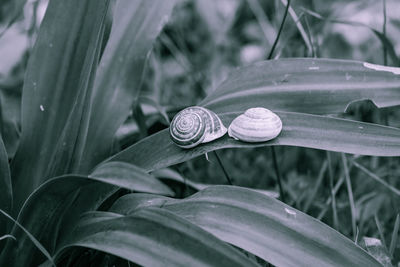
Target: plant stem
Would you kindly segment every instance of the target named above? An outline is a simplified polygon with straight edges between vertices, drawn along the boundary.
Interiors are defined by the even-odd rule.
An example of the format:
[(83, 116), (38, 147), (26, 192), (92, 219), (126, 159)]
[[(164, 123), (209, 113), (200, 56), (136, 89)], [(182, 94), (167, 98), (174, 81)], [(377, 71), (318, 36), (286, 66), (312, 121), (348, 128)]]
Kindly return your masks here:
[(333, 225), (334, 229), (338, 230), (339, 228), (339, 222), (337, 213), (335, 195), (334, 186), (333, 169), (332, 165), (331, 152), (327, 151), (328, 168), (329, 178), (329, 184), (331, 196), (331, 202), (333, 217)]
[(216, 157), (217, 161), (225, 176), (227, 180), (229, 185), (233, 185), (232, 180), (228, 174), (219, 156), (216, 151), (213, 151), (213, 152)]
[(271, 147), (271, 151), (273, 162), (274, 167), (276, 175), (277, 181), (279, 187), (280, 197), (282, 201), (282, 202), (286, 203), (285, 198), (285, 197), (281, 180), (282, 180), (279, 168), (277, 162), (275, 149), (272, 145)]
[(348, 194), (350, 206), (351, 215), (352, 227), (353, 234), (353, 238), (355, 241), (356, 233), (356, 213), (354, 199), (352, 189), (351, 182), (348, 165), (347, 166), (347, 161), (346, 157), (344, 153), (341, 153), (342, 161), (344, 170), (345, 178)]
[[(272, 145), (271, 147), (271, 151), (273, 162), (274, 167), (276, 175), (280, 193), (280, 197), (283, 203), (284, 201), (285, 203), (285, 198), (281, 181), (282, 180), (276, 158), (276, 154), (275, 149)], [(268, 56), (267, 59), (271, 59), (274, 51), (279, 40), (288, 12), (290, 4), (290, 0), (288, 0), (283, 18), (277, 35), (275, 40), (272, 46)]]
[(288, 0), (285, 11), (280, 27), (276, 38), (272, 46), (268, 56), (267, 59), (271, 59), (274, 51), (279, 40), (281, 33), (283, 29), (284, 23), (285, 23), (289, 8), (291, 0)]

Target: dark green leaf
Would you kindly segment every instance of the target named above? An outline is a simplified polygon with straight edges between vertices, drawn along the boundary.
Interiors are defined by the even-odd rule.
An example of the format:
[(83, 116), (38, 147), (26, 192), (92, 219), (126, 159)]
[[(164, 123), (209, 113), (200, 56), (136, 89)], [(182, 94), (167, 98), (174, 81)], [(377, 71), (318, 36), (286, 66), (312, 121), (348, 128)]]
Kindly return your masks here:
[[(8, 157), (2, 140), (1, 133), (0, 135), (0, 187), (1, 191), (0, 196), (0, 209), (8, 213), (10, 212), (12, 205), (12, 190), (10, 173), (8, 161)], [(3, 216), (0, 220), (0, 236), (4, 235), (7, 231), (6, 226), (7, 224)]]
[(162, 208), (169, 210), (208, 231), (221, 239), (238, 247), (246, 250), (277, 266), (379, 266), (378, 262), (353, 242), (336, 231), (310, 216), (292, 208), (277, 200), (251, 190), (232, 186), (214, 186), (206, 189), (184, 200), (171, 200), (163, 204)]
[(0, 186), (1, 190), (0, 199), (0, 209), (5, 210), (3, 211), (9, 212), (11, 208), (12, 204), (12, 190), (10, 173), (8, 161), (8, 157), (3, 142), (1, 135), (0, 136)]
[(94, 85), (94, 95), (91, 110), (90, 124), (88, 130), (88, 138), (86, 144), (82, 170), (90, 170), (94, 165), (109, 155), (110, 149), (115, 132), (125, 120), (133, 103), (138, 98), (146, 57), (152, 47), (153, 42), (167, 21), (175, 2), (174, 0), (169, 1), (159, 0), (152, 1), (144, 0), (119, 0), (116, 5), (114, 15), (114, 20), (110, 38), (101, 60)]
[(131, 216), (122, 217), (113, 219), (106, 215), (103, 220), (99, 219), (94, 220), (91, 214), (87, 217), (82, 218), (77, 228), (71, 236), (69, 245), (63, 248), (74, 246), (81, 246), (98, 250), (112, 254), (134, 262), (143, 266), (258, 266), (241, 253), (200, 228), (177, 216), (165, 210), (152, 208), (137, 211)]
[(21, 95), (22, 83), (19, 82), (19, 80), (12, 80), (12, 78), (10, 82), (0, 83), (0, 133), (2, 134), (4, 145), (6, 149), (9, 158), (13, 158), (17, 149), (19, 142), (20, 134), (21, 112)]
[(237, 69), (231, 73), (227, 79), (213, 92), (204, 99), (200, 104), (211, 109), (217, 113), (222, 113), (234, 111), (243, 111), (251, 107), (261, 106), (276, 111), (283, 111), (300, 112), (316, 114), (334, 114), (343, 112), (350, 103), (359, 100), (371, 99), (378, 107), (388, 107), (400, 104), (400, 68), (387, 67), (354, 61), (330, 59), (301, 58), (297, 59), (284, 59), (265, 61)]
[(79, 160), (79, 147), (82, 141), (81, 136), (85, 134), (88, 114), (87, 108), (90, 98), (90, 90), (98, 60), (104, 25), (104, 18), (107, 11), (109, 0), (74, 0), (70, 1), (50, 1), (40, 29), (39, 35), (29, 61), (24, 83), (22, 99), (22, 127), (21, 142), (12, 164), (13, 184), (15, 195), (14, 216), (28, 195), (44, 181), (49, 178), (68, 172), (74, 168)]
[[(60, 241), (69, 234), (80, 214), (86, 211), (95, 209), (116, 190), (114, 186), (85, 177), (79, 176), (62, 176), (47, 181), (34, 191), (27, 200), (22, 208), (17, 221), (27, 229), (44, 247), (51, 255)], [(14, 227), (11, 233), (17, 240), (18, 242), (8, 241), (5, 248), (2, 252), (0, 262), (0, 266), (20, 266), (37, 265), (46, 259), (34, 246), (27, 235), (19, 227)], [(18, 253), (22, 251), (25, 253)]]
[[(164, 180), (171, 180), (185, 185), (191, 187), (196, 190), (199, 191), (211, 186), (216, 185), (214, 184), (209, 184), (197, 183), (190, 180), (182, 176), (181, 174), (174, 170), (170, 168), (166, 168), (158, 170), (157, 170), (151, 173), (159, 179)], [(274, 191), (258, 189), (251, 189), (253, 190), (271, 197), (278, 198), (280, 194)]]
[[(116, 190), (116, 185), (130, 190), (166, 194), (173, 193), (159, 182), (155, 183), (149, 179), (149, 175), (137, 168), (128, 164), (112, 163), (97, 169), (90, 177), (73, 175), (54, 178), (46, 182), (37, 189), (28, 199), (25, 203), (18, 217), (18, 221), (33, 235), (37, 238), (50, 253), (54, 252), (57, 246), (70, 235), (71, 231), (74, 226), (76, 221), (81, 213), (98, 208), (100, 204)], [(13, 228), (12, 234), (17, 238), (18, 243), (9, 241), (6, 248), (3, 253), (3, 257), (0, 266), (24, 266), (34, 258), (37, 264), (44, 258), (37, 255), (37, 251), (26, 235), (18, 228)], [(20, 249), (24, 251), (23, 255), (18, 255), (17, 244)], [(118, 166), (122, 167), (119, 175), (115, 175), (118, 171)], [(131, 170), (130, 174), (126, 171)]]
[(106, 182), (111, 183), (120, 187), (126, 188), (137, 191), (164, 195), (173, 196), (174, 192), (165, 185), (158, 180), (152, 176), (148, 174), (143, 170), (131, 164), (123, 162), (109, 162), (102, 165), (95, 169), (89, 176)]
[[(276, 145), (284, 145), (305, 147), (357, 154), (383, 156), (400, 156), (400, 130), (395, 128), (335, 118), (313, 115), (297, 113), (281, 112), (277, 112), (283, 123), (283, 129), (281, 134), (275, 139), (269, 142), (257, 143), (246, 143), (235, 140), (226, 136), (212, 142), (198, 146), (192, 149), (182, 149), (176, 146), (170, 139), (168, 130), (164, 130), (147, 138), (144, 139), (110, 158), (109, 161), (120, 161), (129, 162), (149, 171), (155, 170), (186, 161), (202, 154), (215, 150), (224, 148), (245, 147), (252, 147)], [(240, 114), (235, 109), (231, 113), (219, 114), (225, 125), (229, 125), (233, 118)]]
[[(21, 229), (35, 246), (37, 249), (41, 251), (43, 255), (45, 255), (48, 260), (51, 264), (51, 265), (55, 266), (55, 264), (52, 259), (52, 258), (49, 253), (31, 233), (27, 230), (20, 224), (16, 221), (9, 215), (2, 210), (0, 208), (0, 213), (15, 223), (17, 227)], [(16, 242), (15, 238), (12, 236), (14, 240), (14, 242)]]
[(109, 211), (116, 213), (127, 215), (134, 213), (137, 209), (145, 207), (154, 206), (160, 207), (169, 200), (173, 200), (171, 198), (149, 194), (139, 193), (131, 193), (133, 194), (128, 194), (121, 197), (117, 200), (115, 202), (112, 206)]

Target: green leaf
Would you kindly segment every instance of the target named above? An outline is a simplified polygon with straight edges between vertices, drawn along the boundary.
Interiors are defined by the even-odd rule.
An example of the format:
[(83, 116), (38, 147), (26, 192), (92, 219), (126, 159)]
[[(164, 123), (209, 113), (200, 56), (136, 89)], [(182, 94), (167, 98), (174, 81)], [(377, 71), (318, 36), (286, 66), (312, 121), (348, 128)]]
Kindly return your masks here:
[[(182, 162), (186, 161), (195, 157), (214, 150), (225, 148), (254, 147), (276, 145), (284, 145), (305, 147), (357, 154), (365, 155), (388, 156), (400, 156), (400, 130), (396, 128), (367, 123), (358, 122), (349, 120), (307, 114), (283, 112), (277, 112), (283, 123), (283, 129), (280, 135), (275, 139), (267, 142), (257, 143), (248, 143), (237, 141), (227, 136), (227, 135), (210, 143), (203, 144), (191, 149), (182, 149), (176, 146), (170, 139), (168, 129), (161, 131), (146, 138), (131, 146), (112, 157), (107, 161), (118, 161), (129, 162), (148, 171), (156, 170)], [(229, 125), (233, 118), (240, 114), (235, 110), (230, 113), (228, 111), (220, 116), (225, 125)]]
[(141, 193), (131, 193), (133, 194), (128, 194), (118, 198), (109, 210), (111, 212), (126, 215), (130, 215), (140, 208), (152, 206), (162, 207), (168, 200), (173, 200), (171, 198), (149, 194)]
[(173, 196), (174, 192), (165, 185), (151, 175), (148, 174), (143, 170), (131, 164), (123, 162), (109, 162), (102, 165), (95, 169), (89, 176), (96, 179), (100, 179), (105, 182), (114, 184), (120, 187), (126, 188), (137, 191), (164, 195)]
[[(7, 213), (0, 209), (0, 213), (12, 221), (22, 230), (35, 246), (35, 247), (39, 249), (43, 255), (45, 255), (47, 259), (48, 259), (52, 266), (55, 266), (55, 264), (52, 259), (52, 258), (49, 253), (40, 243), (33, 235), (20, 224), (16, 221), (9, 215)], [(14, 241), (16, 241), (14, 237), (13, 236)]]
[[(174, 170), (170, 168), (166, 168), (158, 170), (157, 170), (151, 173), (159, 179), (164, 180), (171, 180), (175, 182), (181, 183), (194, 189), (198, 191), (202, 190), (210, 186), (216, 185), (214, 184), (206, 184), (194, 182), (181, 175), (181, 174)], [(275, 192), (276, 191), (257, 189), (252, 189), (252, 190), (266, 195), (274, 198), (278, 198), (279, 197), (279, 193)]]
[(76, 168), (76, 162), (80, 160), (79, 155), (79, 148), (86, 130), (91, 85), (98, 61), (104, 26), (104, 19), (107, 12), (109, 0), (74, 0), (70, 1), (50, 1), (33, 51), (30, 57), (24, 83), (22, 98), (22, 125), (21, 142), (12, 164), (13, 186), (15, 195), (14, 216), (28, 195), (44, 181), (52, 177), (66, 173)]
[[(0, 133), (0, 186), (1, 190), (0, 197), (0, 209), (8, 213), (10, 212), (12, 205), (13, 198), (12, 193), (12, 189), (10, 173), (7, 153)], [(7, 224), (4, 218), (0, 218), (0, 236), (4, 235), (7, 231)], [(0, 248), (1, 251), (1, 245)]]
[[(9, 79), (11, 80), (5, 81), (4, 83), (0, 82), (0, 132), (2, 136), (5, 147), (9, 158), (14, 158), (14, 156), (18, 146), (20, 137), (21, 109), (21, 95), (22, 83), (18, 80)], [(9, 42), (12, 46), (14, 42)]]
[(153, 42), (167, 21), (175, 2), (174, 0), (169, 1), (159, 0), (152, 1), (142, 0), (119, 0), (115, 6), (113, 26), (110, 37), (101, 60), (94, 84), (94, 94), (91, 109), (91, 114), (86, 143), (84, 157), (81, 168), (85, 171), (90, 170), (94, 165), (108, 156), (110, 151), (114, 134), (127, 117), (130, 109), (138, 96), (141, 84), (146, 57), (152, 47)]
[(300, 58), (296, 59), (284, 59), (265, 61), (237, 69), (231, 73), (225, 81), (213, 92), (206, 97), (200, 104), (218, 113), (223, 113), (229, 111), (243, 111), (251, 107), (261, 106), (276, 111), (286, 111), (319, 114), (330, 114), (343, 112), (350, 103), (359, 100), (369, 99), (379, 107), (395, 106), (400, 104), (400, 68), (387, 67), (354, 61), (330, 59)]
[[(81, 213), (90, 210), (95, 209), (116, 190), (114, 186), (95, 181), (86, 177), (76, 176), (62, 176), (47, 181), (34, 191), (27, 200), (22, 208), (17, 221), (22, 225), (52, 254), (59, 242), (68, 234)], [(14, 227), (11, 233), (17, 240), (17, 242), (8, 241), (1, 255), (0, 262), (0, 266), (20, 266), (37, 265), (46, 260), (33, 245), (30, 240), (20, 228)], [(24, 253), (19, 253), (19, 251), (24, 251)]]
[[(10, 173), (7, 154), (1, 135), (0, 136), (0, 186), (1, 190), (0, 199), (0, 209), (4, 210), (4, 211), (8, 212), (11, 210), (12, 202), (12, 189)], [(4, 224), (0, 224), (1, 226)], [(0, 234), (1, 236), (1, 231)]]
[(290, 207), (277, 200), (251, 190), (232, 186), (214, 186), (206, 189), (184, 200), (171, 200), (161, 204), (162, 208), (171, 211), (206, 230), (222, 240), (252, 253), (276, 266), (379, 266), (378, 262), (353, 242), (336, 231), (312, 217)]
[[(81, 246), (98, 250), (118, 256), (143, 266), (258, 266), (238, 251), (196, 226), (166, 210), (151, 208), (152, 209), (139, 210), (132, 215), (113, 219), (108, 216), (103, 220), (94, 220), (91, 214), (87, 217), (82, 218), (79, 225), (71, 236), (70, 243), (63, 248), (66, 249), (72, 246)], [(59, 256), (63, 255), (61, 250)]]
[[(116, 186), (122, 187), (130, 190), (156, 193), (169, 195), (173, 192), (159, 182), (154, 182), (155, 179), (139, 169), (131, 165), (115, 162), (117, 163), (108, 164), (97, 169), (89, 176), (85, 176), (71, 175), (58, 177), (47, 181), (32, 193), (25, 203), (18, 217), (18, 221), (33, 235), (38, 239), (41, 244), (52, 254), (64, 239), (69, 236), (80, 214), (87, 211), (97, 209), (102, 203), (106, 199), (117, 190)], [(19, 242), (8, 242), (3, 254), (2, 262), (0, 260), (0, 266), (25, 266), (32, 263), (32, 258), (35, 258), (35, 263), (39, 264), (43, 257), (37, 255), (37, 251), (28, 238), (19, 228), (14, 228), (12, 234)], [(24, 251), (23, 255), (18, 254), (19, 250)], [(116, 170), (120, 167), (120, 171)]]

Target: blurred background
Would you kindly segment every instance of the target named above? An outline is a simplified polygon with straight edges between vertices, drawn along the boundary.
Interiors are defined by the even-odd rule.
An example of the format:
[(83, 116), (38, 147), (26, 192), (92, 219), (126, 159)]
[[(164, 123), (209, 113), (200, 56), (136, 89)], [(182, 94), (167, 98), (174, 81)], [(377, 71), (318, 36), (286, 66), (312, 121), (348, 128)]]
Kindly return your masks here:
[[(186, 0), (179, 2), (170, 21), (159, 36), (149, 57), (141, 86), (140, 105), (134, 106), (127, 120), (116, 133), (114, 148), (116, 152), (159, 130), (168, 127), (169, 121), (177, 111), (187, 106), (195, 105), (218, 86), (232, 70), (238, 67), (267, 59), (281, 24), (287, 0)], [(366, 61), (377, 64), (397, 66), (400, 53), (400, 2), (396, 0), (334, 0), (321, 1), (309, 0), (293, 0), (278, 43), (272, 58), (305, 57), (337, 58)], [(0, 129), (11, 161), (17, 147), (20, 131), (20, 101), (26, 65), (47, 6), (48, 0), (0, 0), (0, 117), (3, 122)], [(351, 235), (352, 228), (348, 196), (343, 181), (344, 172), (340, 154), (310, 149), (291, 147), (276, 147), (277, 163), (282, 179), (283, 190), (288, 204), (313, 216), (332, 226), (333, 220), (329, 202), (330, 192), (328, 174), (330, 170), (337, 188), (336, 199), (339, 218), (338, 230), (347, 236)], [(383, 158), (347, 155), (356, 207), (359, 236), (385, 237), (389, 241), (396, 214), (400, 212), (400, 198), (385, 187), (381, 186), (368, 175), (353, 166), (352, 159), (366, 166), (382, 179), (395, 188), (400, 188), (399, 158)], [(218, 150), (223, 166), (235, 185), (279, 192), (276, 173), (271, 156), (271, 148)], [(185, 178), (195, 182), (209, 184), (227, 184), (226, 176), (213, 153), (208, 158), (200, 157), (172, 168)], [(400, 127), (399, 108), (377, 110), (371, 102), (365, 101), (351, 106), (342, 117)], [(170, 183), (182, 197), (194, 193), (189, 188)], [(377, 220), (382, 226), (382, 233), (378, 231)], [(109, 22), (111, 27), (112, 15), (110, 11)], [(328, 168), (328, 155), (332, 168)], [(398, 254), (395, 263), (400, 259)], [(399, 244), (396, 251), (400, 251)]]

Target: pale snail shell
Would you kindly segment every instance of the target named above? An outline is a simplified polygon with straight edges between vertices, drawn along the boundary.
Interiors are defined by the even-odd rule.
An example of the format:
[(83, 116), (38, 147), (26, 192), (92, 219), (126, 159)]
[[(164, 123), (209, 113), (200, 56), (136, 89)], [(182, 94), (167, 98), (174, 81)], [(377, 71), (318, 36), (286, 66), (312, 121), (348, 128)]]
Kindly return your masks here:
[(251, 108), (245, 111), (245, 113), (240, 115), (233, 120), (228, 129), (228, 135), (234, 139), (243, 141), (248, 142), (262, 142), (270, 140), (278, 136), (282, 129), (282, 122), (278, 115), (267, 109), (259, 107)]
[(196, 106), (185, 108), (177, 114), (176, 114), (171, 123), (170, 128), (170, 135), (175, 144), (183, 148), (191, 148), (196, 146), (201, 143), (209, 142), (221, 137), (228, 131), (218, 116), (212, 111), (202, 107)]

